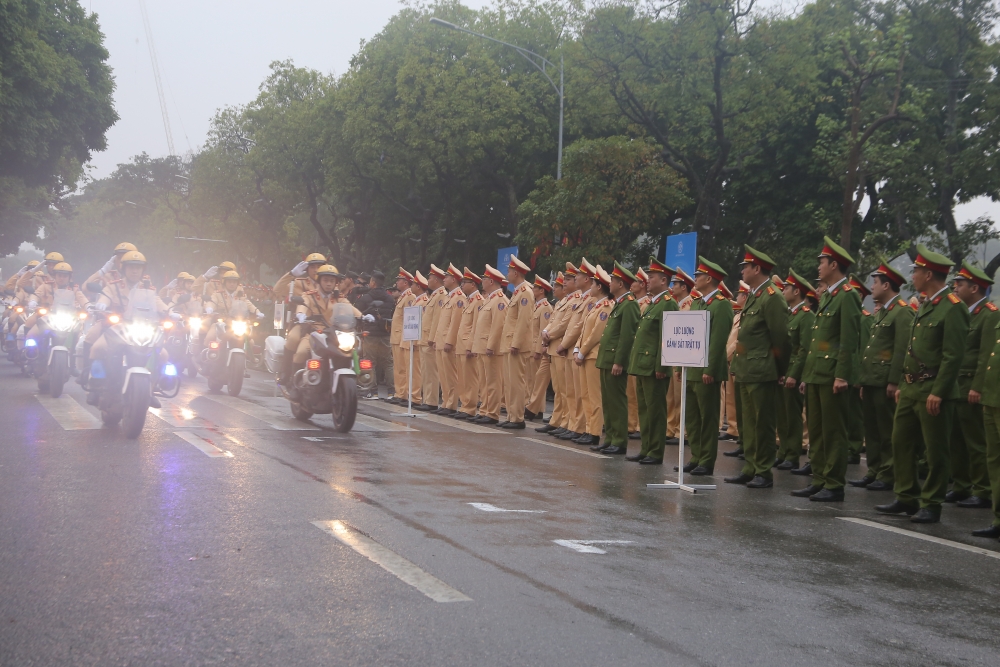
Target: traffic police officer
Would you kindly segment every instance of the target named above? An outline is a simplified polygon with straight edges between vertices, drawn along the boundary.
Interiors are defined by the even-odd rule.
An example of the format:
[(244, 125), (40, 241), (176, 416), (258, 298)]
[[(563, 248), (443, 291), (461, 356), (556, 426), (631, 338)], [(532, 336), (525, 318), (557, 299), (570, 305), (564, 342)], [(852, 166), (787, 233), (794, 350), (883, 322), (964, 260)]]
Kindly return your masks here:
[(532, 351), (534, 372), (530, 374), (532, 381), (529, 402), (525, 412), (526, 419), (532, 420), (543, 415), (547, 390), (551, 379), (551, 369), (550, 362), (541, 333), (551, 318), (553, 308), (546, 295), (553, 291), (551, 284), (540, 276), (536, 275), (533, 285), (533, 294), (535, 298), (535, 304), (532, 321)]
[(409, 368), (409, 342), (404, 345), (402, 337), (404, 308), (411, 306), (416, 297), (411, 288), (413, 281), (413, 275), (400, 266), (396, 281), (396, 286), (400, 293), (396, 300), (390, 332), (390, 344), (393, 356), (394, 386), (393, 395), (387, 399), (389, 403), (402, 404), (407, 404), (406, 396)]
[(530, 285), (524, 278), (531, 269), (515, 256), (511, 256), (506, 279), (514, 286), (504, 324), (501, 346), (506, 350), (505, 399), (508, 421), (500, 426), (507, 429), (525, 429), (525, 416), (528, 360), (532, 353), (531, 347), (532, 337), (531, 325), (535, 303), (535, 297)]
[(484, 299), (478, 288), (482, 285), (482, 278), (465, 266), (460, 286), (465, 297), (458, 305), (461, 309), (458, 332), (455, 341), (455, 354), (457, 358), (461, 383), (460, 394), (461, 407), (452, 417), (459, 420), (476, 419), (478, 403), (483, 396), (482, 378), (480, 374), (480, 363), (473, 351), (476, 319)]

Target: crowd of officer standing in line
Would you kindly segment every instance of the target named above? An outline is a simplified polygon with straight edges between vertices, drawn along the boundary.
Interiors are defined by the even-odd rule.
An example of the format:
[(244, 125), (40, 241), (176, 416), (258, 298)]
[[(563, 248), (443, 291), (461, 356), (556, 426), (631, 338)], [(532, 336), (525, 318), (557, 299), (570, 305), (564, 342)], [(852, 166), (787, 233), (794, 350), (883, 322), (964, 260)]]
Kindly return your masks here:
[[(686, 439), (692, 455), (683, 470), (695, 476), (713, 476), (720, 440), (740, 438), (737, 450), (723, 453), (743, 460), (741, 472), (723, 481), (753, 489), (771, 489), (775, 470), (811, 477), (808, 485), (790, 494), (816, 502), (843, 502), (846, 486), (894, 493), (893, 501), (875, 506), (877, 513), (907, 515), (916, 523), (938, 523), (943, 504), (994, 510), (991, 526), (973, 532), (974, 536), (1000, 538), (1000, 362), (1000, 313), (988, 297), (993, 280), (967, 261), (951, 276), (955, 262), (920, 245), (910, 279), (919, 296), (908, 302), (899, 295), (906, 278), (886, 260), (871, 274), (873, 284), (849, 272), (855, 260), (828, 236), (818, 258), (817, 286), (792, 270), (783, 281), (774, 271), (776, 263), (766, 254), (747, 245), (736, 295), (726, 287), (723, 267), (701, 256), (693, 277), (654, 258), (634, 273), (616, 261), (610, 272), (585, 260), (567, 266), (551, 284), (513, 256), (505, 273), (487, 264), (481, 276), (468, 268), (430, 266), (426, 276), (400, 268), (389, 340), (395, 392), (386, 400), (453, 419), (518, 431), (537, 418), (546, 422), (535, 431), (644, 465), (662, 465), (666, 446), (675, 443), (681, 391), (686, 391)], [(679, 370), (661, 365), (661, 325), (664, 311), (709, 310), (711, 321), (707, 367), (688, 369), (687, 386), (681, 388)], [(412, 344), (412, 383), (409, 377), (411, 343), (402, 340), (404, 308), (422, 306), (421, 339)], [(859, 463), (862, 451), (868, 459), (866, 476), (847, 480), (848, 463)], [(551, 415), (542, 420), (550, 384), (554, 397)], [(627, 455), (629, 439), (639, 439), (640, 451)], [(861, 306), (869, 294), (876, 305), (872, 313)], [(808, 438), (808, 460), (800, 466), (804, 439)]]

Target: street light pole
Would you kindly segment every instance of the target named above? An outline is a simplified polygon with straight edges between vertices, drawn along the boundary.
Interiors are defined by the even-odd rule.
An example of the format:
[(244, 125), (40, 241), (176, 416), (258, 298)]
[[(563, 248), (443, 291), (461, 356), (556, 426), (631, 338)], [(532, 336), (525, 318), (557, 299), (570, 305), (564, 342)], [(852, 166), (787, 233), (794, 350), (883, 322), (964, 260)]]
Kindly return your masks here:
[(555, 65), (543, 56), (523, 48), (486, 35), (471, 31), (436, 17), (430, 17), (430, 23), (498, 43), (513, 49), (539, 70), (552, 86), (559, 98), (559, 126), (557, 168), (557, 180), (561, 180), (561, 170), (563, 146), (564, 106), (564, 58), (560, 54), (559, 81), (558, 86), (549, 75), (545, 67), (548, 66), (554, 69)]

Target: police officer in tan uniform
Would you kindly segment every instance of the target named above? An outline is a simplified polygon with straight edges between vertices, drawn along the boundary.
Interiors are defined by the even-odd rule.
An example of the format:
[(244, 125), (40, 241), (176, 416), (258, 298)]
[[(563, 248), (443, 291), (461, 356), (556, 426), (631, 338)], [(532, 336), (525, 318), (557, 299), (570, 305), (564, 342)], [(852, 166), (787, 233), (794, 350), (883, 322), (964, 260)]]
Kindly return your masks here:
[(547, 425), (534, 429), (540, 433), (553, 433), (564, 428), (567, 423), (567, 401), (568, 397), (565, 385), (565, 372), (564, 365), (567, 358), (557, 353), (565, 329), (566, 319), (575, 290), (575, 280), (576, 268), (567, 261), (565, 273), (561, 273), (556, 281), (556, 289), (561, 291), (548, 324), (542, 329), (541, 336), (550, 360), (550, 369), (554, 394), (554, 408)]
[(407, 403), (406, 397), (407, 378), (409, 362), (409, 343), (404, 344), (402, 340), (403, 318), (405, 308), (411, 306), (416, 297), (411, 288), (413, 281), (413, 275), (400, 266), (396, 281), (396, 286), (400, 293), (395, 305), (390, 332), (390, 344), (393, 356), (394, 386), (393, 395), (387, 399), (389, 403), (402, 404)]
[(451, 417), (458, 409), (458, 362), (453, 350), (461, 317), (461, 311), (464, 307), (464, 295), (459, 285), (463, 273), (450, 263), (443, 279), (443, 286), (447, 293), (445, 304), (438, 316), (435, 340), (436, 358), (442, 394), (442, 405), (434, 414)]
[[(591, 292), (594, 285), (593, 277), (596, 268), (583, 258), (575, 278), (575, 285), (578, 291), (571, 303), (569, 316), (565, 331), (557, 352), (564, 356), (574, 353), (583, 325), (585, 315), (593, 306), (595, 299)], [(583, 404), (581, 369), (570, 358), (566, 365), (566, 384), (569, 390), (569, 401), (568, 424), (564, 433), (552, 433), (559, 439), (572, 440), (581, 436), (586, 429), (586, 415)]]
[[(534, 372), (531, 376), (533, 380), (529, 403), (525, 411), (525, 419), (532, 420), (543, 415), (547, 390), (551, 379), (551, 366), (545, 343), (540, 334), (551, 318), (553, 308), (546, 295), (553, 292), (553, 288), (548, 281), (536, 275), (533, 285), (533, 292), (535, 299), (535, 304), (532, 322), (532, 351)], [(558, 288), (561, 294), (561, 284)]]
[(445, 271), (431, 263), (427, 281), (430, 292), (423, 312), (421, 344), (422, 402), (416, 409), (429, 412), (439, 409), (440, 384), (436, 359), (437, 326), (438, 320), (447, 300), (447, 292), (444, 287)]
[(474, 337), (473, 351), (480, 359), (480, 378), (485, 390), (485, 400), (480, 409), (480, 416), (472, 421), (481, 424), (499, 424), (500, 406), (503, 396), (503, 357), (497, 353), (502, 343), (502, 334), (508, 302), (502, 290), (503, 275), (487, 263), (483, 278), (483, 292), (487, 295), (478, 312)]
[(582, 331), (575, 349), (574, 362), (580, 369), (582, 395), (586, 421), (585, 429), (581, 436), (571, 441), (581, 445), (594, 446), (599, 444), (601, 435), (604, 429), (604, 418), (600, 372), (596, 365), (599, 349), (599, 345), (615, 302), (610, 296), (610, 276), (599, 264), (595, 269), (595, 285), (590, 289), (594, 299), (593, 306), (586, 314)]
[(477, 418), (477, 405), (483, 396), (483, 379), (480, 373), (481, 364), (474, 351), (476, 320), (484, 299), (479, 289), (483, 282), (481, 277), (465, 266), (460, 286), (464, 295), (464, 301), (458, 302), (461, 310), (454, 351), (459, 366), (461, 408), (452, 417), (460, 420)]
[(531, 325), (535, 302), (534, 294), (525, 277), (529, 271), (528, 267), (515, 256), (511, 256), (507, 277), (514, 290), (511, 296), (503, 330), (501, 347), (507, 350), (505, 396), (508, 419), (501, 427), (508, 429), (525, 429), (526, 388), (528, 361), (532, 353), (531, 347), (532, 337)]

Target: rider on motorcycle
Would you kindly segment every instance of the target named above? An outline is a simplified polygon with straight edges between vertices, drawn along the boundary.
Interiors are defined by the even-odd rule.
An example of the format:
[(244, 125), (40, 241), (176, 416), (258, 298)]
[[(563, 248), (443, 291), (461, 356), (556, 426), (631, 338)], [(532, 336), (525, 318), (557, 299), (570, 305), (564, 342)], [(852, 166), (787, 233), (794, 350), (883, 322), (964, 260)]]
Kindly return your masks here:
[[(137, 251), (129, 251), (121, 257), (122, 278), (114, 281), (109, 280), (94, 304), (95, 308), (100, 311), (113, 311), (120, 314), (126, 312), (131, 291), (143, 282), (146, 260), (143, 254)], [(93, 360), (106, 361), (108, 345), (103, 333), (103, 327), (93, 326), (87, 335), (84, 346), (84, 351), (87, 361), (80, 379), (80, 384), (86, 386)], [(97, 381), (91, 381), (87, 400), (89, 404), (96, 405), (99, 399), (99, 393), (94, 386)], [(157, 297), (157, 310), (160, 315), (165, 315), (170, 307)], [(160, 363), (166, 363), (168, 359), (167, 351), (161, 348), (159, 352)], [(153, 396), (151, 402), (152, 407), (160, 407), (158, 400)], [(96, 329), (97, 335), (92, 337)]]
[(178, 276), (160, 290), (158, 294), (160, 298), (169, 303), (173, 300), (176, 294), (181, 293), (192, 293), (195, 277), (181, 270)]
[[(30, 295), (18, 287), (18, 283), (26, 273), (34, 273), (40, 262), (36, 260), (31, 260), (7, 281), (4, 288), (5, 293), (12, 297), (8, 304), (7, 327), (3, 333), (11, 340), (24, 321), (25, 316), (23, 307), (30, 299)], [(19, 313), (15, 311), (20, 304), (23, 311)]]
[(91, 288), (103, 288), (108, 282), (113, 281), (120, 280), (122, 270), (121, 259), (125, 253), (137, 250), (136, 246), (129, 242), (122, 242), (117, 245), (111, 258), (96, 272), (88, 278), (84, 285), (84, 289), (92, 294), (95, 299), (101, 290)]
[[(72, 273), (72, 268), (67, 262), (59, 262), (51, 270), (52, 279), (43, 283), (35, 292), (34, 297), (38, 308), (51, 308), (54, 302), (55, 290), (60, 289), (72, 289), (76, 304), (81, 310), (89, 306), (89, 301), (76, 285), (71, 285)], [(25, 321), (26, 339), (38, 340), (40, 332), (36, 323), (40, 314), (36, 311)]]
[[(308, 292), (302, 296), (303, 303), (296, 307), (296, 318), (298, 325), (292, 330), (298, 332), (298, 337), (294, 342), (294, 348), (290, 343), (292, 338), (291, 331), (286, 341), (282, 372), (279, 383), (287, 385), (295, 367), (305, 362), (310, 353), (310, 343), (308, 337), (303, 335), (302, 326), (307, 318), (320, 318), (328, 326), (332, 326), (332, 314), (334, 303), (350, 303), (347, 299), (340, 296), (337, 286), (342, 276), (333, 265), (326, 264), (319, 267), (316, 273), (319, 284), (317, 290)], [(355, 317), (361, 318), (361, 313), (354, 308)]]
[(319, 289), (317, 270), (328, 263), (326, 259), (321, 253), (310, 253), (305, 260), (296, 265), (291, 271), (282, 276), (274, 286), (273, 293), (276, 299), (284, 300), (294, 296), (301, 296), (305, 293)]
[[(263, 319), (264, 315), (246, 296), (239, 283), (240, 277), (237, 272), (231, 270), (222, 275), (222, 289), (213, 294), (211, 301), (205, 304), (205, 315), (212, 315), (218, 318), (227, 318), (232, 316), (234, 312), (234, 305), (238, 302), (244, 302), (250, 316), (258, 319)], [(217, 327), (210, 327), (205, 338), (205, 345), (218, 339)]]
[(194, 280), (192, 291), (193, 294), (200, 294), (202, 301), (208, 302), (216, 292), (222, 289), (222, 280), (219, 276), (229, 271), (235, 271), (236, 267), (234, 263), (230, 261), (223, 261), (219, 265), (210, 267), (206, 272)]

